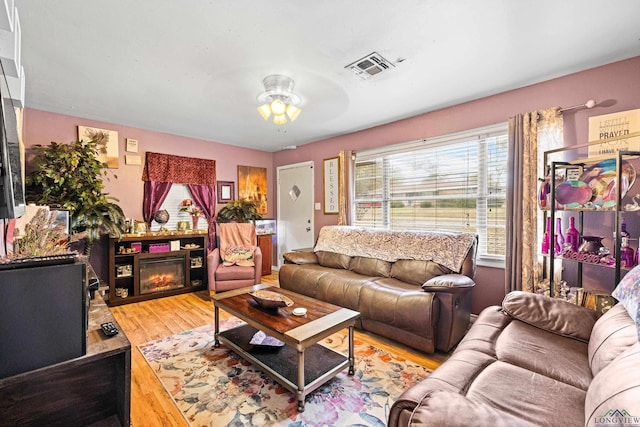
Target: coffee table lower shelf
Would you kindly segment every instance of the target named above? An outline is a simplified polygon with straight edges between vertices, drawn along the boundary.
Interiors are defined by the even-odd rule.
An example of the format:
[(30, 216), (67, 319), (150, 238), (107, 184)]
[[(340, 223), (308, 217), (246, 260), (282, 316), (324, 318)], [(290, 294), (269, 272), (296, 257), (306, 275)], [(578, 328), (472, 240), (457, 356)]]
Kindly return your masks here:
[[(281, 347), (270, 347), (255, 346), (249, 343), (252, 337), (259, 330), (249, 325), (244, 325), (220, 332), (217, 338), (246, 360), (259, 367), (272, 378), (291, 391), (297, 394), (299, 412), (304, 411), (304, 399), (310, 393), (342, 371), (347, 368), (354, 369), (350, 366), (348, 357), (319, 344), (315, 344), (307, 348), (299, 354), (295, 349), (286, 345)], [(300, 363), (302, 364), (304, 384), (300, 387), (298, 384)]]

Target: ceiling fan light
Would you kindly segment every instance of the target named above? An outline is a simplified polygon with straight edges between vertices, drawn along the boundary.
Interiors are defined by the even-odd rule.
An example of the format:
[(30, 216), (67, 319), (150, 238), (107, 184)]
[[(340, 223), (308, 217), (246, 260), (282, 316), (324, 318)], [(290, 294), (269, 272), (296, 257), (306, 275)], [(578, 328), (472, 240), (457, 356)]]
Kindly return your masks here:
[(300, 115), (301, 109), (297, 107), (303, 103), (299, 95), (293, 93), (294, 83), (292, 77), (276, 74), (266, 76), (263, 81), (265, 91), (257, 95), (256, 99), (259, 106), (258, 111), (265, 120), (272, 119), (273, 123), (280, 125), (284, 125), (289, 121), (293, 121)]
[(264, 104), (258, 107), (257, 108), (257, 109), (260, 114), (264, 119), (264, 120), (268, 120), (268, 119), (271, 114), (270, 104)]
[(271, 111), (275, 116), (280, 116), (284, 114), (285, 114), (286, 109), (286, 105), (283, 101), (279, 99), (274, 99), (276, 100), (272, 101), (270, 105)]
[(286, 109), (286, 113), (289, 118), (292, 122), (300, 115), (301, 111), (302, 110), (293, 105), (288, 105)]
[(285, 115), (283, 114), (281, 115), (274, 115), (273, 119), (273, 123), (279, 125), (283, 125), (287, 123), (287, 119)]

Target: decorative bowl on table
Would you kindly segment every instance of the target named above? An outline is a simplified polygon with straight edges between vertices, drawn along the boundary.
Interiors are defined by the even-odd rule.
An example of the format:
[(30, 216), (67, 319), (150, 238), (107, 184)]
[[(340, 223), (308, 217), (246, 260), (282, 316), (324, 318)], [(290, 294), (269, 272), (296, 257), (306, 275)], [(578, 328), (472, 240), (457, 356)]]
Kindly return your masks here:
[(249, 294), (256, 302), (260, 307), (269, 309), (281, 307), (291, 307), (294, 303), (291, 299), (283, 295), (276, 292), (269, 291), (263, 290), (258, 290), (256, 291), (249, 292)]

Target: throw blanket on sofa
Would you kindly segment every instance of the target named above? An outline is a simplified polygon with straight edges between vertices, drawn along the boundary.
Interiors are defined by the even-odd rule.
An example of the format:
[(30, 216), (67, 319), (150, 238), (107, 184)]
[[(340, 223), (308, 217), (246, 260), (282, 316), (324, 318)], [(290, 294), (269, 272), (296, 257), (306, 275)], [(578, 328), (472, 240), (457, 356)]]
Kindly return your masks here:
[(439, 231), (396, 231), (362, 228), (350, 226), (324, 226), (320, 231), (314, 251), (326, 251), (339, 253), (351, 256), (370, 257), (392, 262), (402, 259), (422, 260), (433, 261), (446, 267), (456, 272), (460, 272), (466, 255), (476, 239), (475, 235), (470, 233)]

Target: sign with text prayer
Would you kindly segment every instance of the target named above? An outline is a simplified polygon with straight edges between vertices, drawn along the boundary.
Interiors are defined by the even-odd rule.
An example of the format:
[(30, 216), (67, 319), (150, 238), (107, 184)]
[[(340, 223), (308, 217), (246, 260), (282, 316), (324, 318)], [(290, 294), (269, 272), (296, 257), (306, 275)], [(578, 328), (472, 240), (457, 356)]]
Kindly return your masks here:
[(640, 132), (640, 109), (637, 109), (597, 116), (593, 116), (589, 118), (589, 142), (605, 139), (616, 138), (621, 138), (615, 140), (598, 144), (594, 144), (589, 147), (589, 157), (612, 155), (619, 151), (640, 151), (640, 138), (636, 137), (624, 138), (625, 136), (636, 132)]

